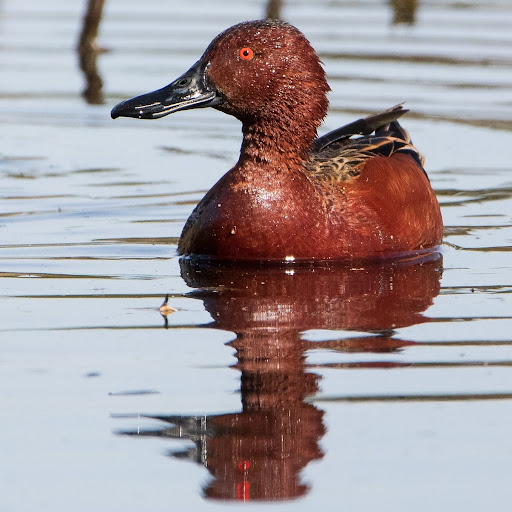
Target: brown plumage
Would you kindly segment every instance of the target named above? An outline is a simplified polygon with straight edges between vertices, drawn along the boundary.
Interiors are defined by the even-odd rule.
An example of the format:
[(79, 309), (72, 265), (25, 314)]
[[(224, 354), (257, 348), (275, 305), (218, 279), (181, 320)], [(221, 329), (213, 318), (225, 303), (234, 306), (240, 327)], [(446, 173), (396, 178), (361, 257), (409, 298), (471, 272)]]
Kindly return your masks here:
[(283, 22), (265, 20), (243, 23), (230, 28), (215, 38), (200, 59), (190, 70), (163, 89), (123, 102), (112, 111), (112, 116), (155, 118), (183, 109), (211, 106), (236, 117), (242, 122), (243, 140), (239, 162), (220, 179), (195, 208), (184, 227), (178, 248), (178, 253), (228, 260), (342, 260), (391, 258), (405, 253), (430, 250), (442, 241), (442, 219), (438, 203), (422, 165), (423, 159), (397, 120), (405, 112), (400, 105), (381, 113), (357, 121), (317, 139), (317, 129), (327, 112), (327, 84), (324, 71), (314, 50), (299, 30)]

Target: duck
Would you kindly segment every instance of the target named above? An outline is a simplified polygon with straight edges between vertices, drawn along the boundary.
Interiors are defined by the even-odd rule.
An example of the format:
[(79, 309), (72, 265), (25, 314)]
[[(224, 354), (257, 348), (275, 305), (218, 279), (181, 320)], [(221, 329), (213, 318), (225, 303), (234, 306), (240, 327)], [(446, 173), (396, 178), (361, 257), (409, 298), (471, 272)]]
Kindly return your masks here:
[(319, 137), (317, 132), (328, 111), (327, 94), (330, 90), (322, 64), (311, 44), (299, 29), (285, 22), (276, 20), (256, 20), (236, 24), (215, 37), (201, 57), (189, 70), (165, 87), (121, 102), (112, 109), (111, 118), (157, 119), (182, 110), (211, 107), (238, 119), (242, 125), (242, 142), (238, 161), (201, 199), (184, 225), (177, 249), (180, 256), (232, 262), (366, 261), (391, 259), (438, 250), (442, 240), (443, 222), (439, 204), (424, 168), (424, 159), (398, 120), (407, 111), (402, 104), (350, 123)]

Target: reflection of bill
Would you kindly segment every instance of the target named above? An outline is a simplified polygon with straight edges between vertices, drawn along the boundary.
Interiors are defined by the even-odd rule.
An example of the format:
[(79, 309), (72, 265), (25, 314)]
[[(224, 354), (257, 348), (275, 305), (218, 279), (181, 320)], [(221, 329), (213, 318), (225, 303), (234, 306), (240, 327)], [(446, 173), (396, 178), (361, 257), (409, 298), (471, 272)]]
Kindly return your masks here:
[[(241, 372), (241, 412), (210, 416), (151, 416), (169, 424), (158, 430), (122, 433), (126, 434), (189, 439), (194, 442), (194, 448), (170, 454), (175, 457), (191, 459), (204, 465), (212, 476), (203, 489), (205, 497), (223, 500), (289, 500), (305, 495), (310, 487), (301, 478), (301, 473), (308, 463), (323, 456), (318, 443), (324, 433), (323, 412), (305, 399), (317, 392), (319, 378), (305, 363), (305, 351), (312, 348), (357, 352), (389, 352), (411, 343), (392, 338), (393, 329), (427, 321), (423, 314), (440, 291), (441, 257), (436, 254), (420, 259), (365, 266), (300, 267), (296, 266), (268, 268), (214, 266), (185, 259), (181, 261), (182, 276), (191, 287), (199, 288), (197, 293), (214, 320), (212, 327), (236, 332), (237, 338), (229, 344), (236, 350), (237, 363), (234, 368)], [(302, 332), (311, 329), (335, 329), (371, 331), (373, 336), (344, 338), (327, 342), (308, 342), (303, 339)]]

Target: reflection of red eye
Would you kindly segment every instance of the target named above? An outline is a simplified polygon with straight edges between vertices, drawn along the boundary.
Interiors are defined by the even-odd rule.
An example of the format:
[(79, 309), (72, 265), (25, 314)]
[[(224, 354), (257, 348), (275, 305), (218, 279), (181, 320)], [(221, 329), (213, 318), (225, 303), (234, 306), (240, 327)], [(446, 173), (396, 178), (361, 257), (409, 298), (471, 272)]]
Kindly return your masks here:
[(239, 55), (243, 60), (251, 60), (254, 56), (254, 52), (251, 48), (247, 47), (245, 47), (241, 49), (240, 48)]

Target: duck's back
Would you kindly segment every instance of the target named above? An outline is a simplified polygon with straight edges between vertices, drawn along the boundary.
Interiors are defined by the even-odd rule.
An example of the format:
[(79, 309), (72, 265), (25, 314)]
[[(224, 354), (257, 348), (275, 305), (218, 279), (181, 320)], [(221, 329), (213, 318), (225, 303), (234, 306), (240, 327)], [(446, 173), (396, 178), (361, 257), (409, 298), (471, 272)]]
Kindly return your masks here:
[[(443, 226), (439, 205), (422, 165), (423, 158), (411, 141), (406, 131), (394, 119), (372, 129), (373, 133), (353, 137), (349, 125), (316, 140), (321, 149), (311, 151), (301, 171), (282, 177), (276, 172), (265, 177), (264, 167), (247, 169), (237, 166), (225, 175), (209, 192), (196, 208), (184, 228), (179, 247), (180, 254), (207, 255), (218, 259), (283, 260), (365, 260), (395, 257), (414, 251), (419, 252), (433, 248), (441, 242)], [(402, 111), (393, 113), (400, 116)]]
[(424, 169), (424, 158), (413, 144), (407, 131), (400, 126), (397, 119), (406, 112), (399, 105), (379, 114), (356, 121), (318, 138), (305, 164), (306, 171), (317, 186), (325, 195), (334, 212), (329, 215), (334, 224), (331, 231), (336, 232), (336, 225), (345, 224), (339, 245), (356, 259), (379, 258), (386, 254), (397, 254), (433, 247), (441, 243), (443, 228), (442, 217), (437, 199)]

